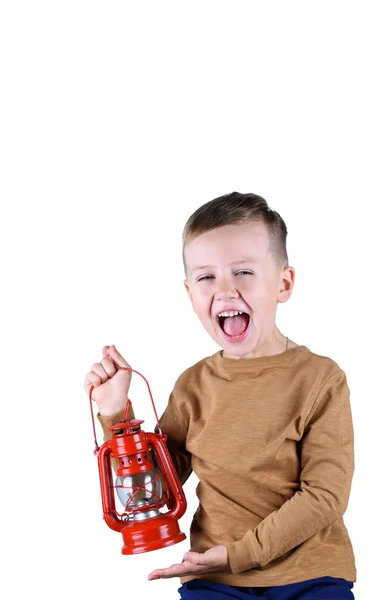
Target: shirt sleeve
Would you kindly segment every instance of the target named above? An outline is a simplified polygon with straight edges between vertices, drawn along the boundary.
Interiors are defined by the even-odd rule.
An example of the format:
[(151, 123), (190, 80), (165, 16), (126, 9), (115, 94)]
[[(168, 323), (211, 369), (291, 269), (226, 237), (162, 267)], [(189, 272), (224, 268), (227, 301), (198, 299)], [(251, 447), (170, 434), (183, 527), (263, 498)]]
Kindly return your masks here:
[[(104, 441), (105, 442), (112, 438), (112, 433), (108, 428), (111, 426), (123, 421), (124, 413), (124, 409), (123, 409), (109, 416), (103, 416), (99, 413), (97, 413), (97, 417), (101, 425), (103, 431)], [(130, 420), (135, 418), (133, 408), (131, 404), (128, 411), (127, 418)]]
[(341, 517), (347, 508), (354, 469), (354, 438), (349, 389), (344, 372), (340, 369), (326, 380), (319, 392), (309, 412), (303, 437), (300, 441), (301, 461), (300, 489), (278, 509), (269, 514), (254, 530), (248, 530), (240, 540), (226, 544), (231, 571), (236, 574), (251, 568), (262, 568), (270, 562), (299, 545)]

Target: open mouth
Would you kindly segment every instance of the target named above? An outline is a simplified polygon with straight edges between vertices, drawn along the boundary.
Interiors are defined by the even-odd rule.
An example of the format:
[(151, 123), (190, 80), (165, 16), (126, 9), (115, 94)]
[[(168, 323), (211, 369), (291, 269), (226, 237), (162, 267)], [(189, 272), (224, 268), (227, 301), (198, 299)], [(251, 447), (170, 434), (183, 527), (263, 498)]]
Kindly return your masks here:
[(230, 316), (227, 315), (217, 316), (217, 320), (224, 336), (228, 341), (236, 342), (243, 341), (248, 333), (250, 321), (250, 317), (247, 313), (240, 311), (236, 311), (235, 310), (236, 314), (230, 314)]

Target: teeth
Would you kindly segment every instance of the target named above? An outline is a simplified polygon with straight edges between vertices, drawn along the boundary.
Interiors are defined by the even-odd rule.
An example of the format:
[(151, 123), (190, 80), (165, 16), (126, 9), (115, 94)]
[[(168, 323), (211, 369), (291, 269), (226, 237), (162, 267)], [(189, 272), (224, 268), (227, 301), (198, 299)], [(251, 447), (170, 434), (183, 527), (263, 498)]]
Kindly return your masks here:
[(239, 315), (244, 313), (241, 311), (225, 311), (218, 314), (218, 317), (231, 317)]

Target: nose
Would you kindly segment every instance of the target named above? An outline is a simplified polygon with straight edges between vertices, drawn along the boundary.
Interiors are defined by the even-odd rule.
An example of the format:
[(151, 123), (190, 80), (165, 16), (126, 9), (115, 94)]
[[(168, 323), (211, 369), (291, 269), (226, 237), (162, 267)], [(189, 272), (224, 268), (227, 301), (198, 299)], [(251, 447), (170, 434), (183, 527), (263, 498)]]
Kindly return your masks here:
[(236, 287), (233, 279), (224, 278), (217, 282), (217, 289), (215, 293), (215, 300), (226, 300), (240, 297)]

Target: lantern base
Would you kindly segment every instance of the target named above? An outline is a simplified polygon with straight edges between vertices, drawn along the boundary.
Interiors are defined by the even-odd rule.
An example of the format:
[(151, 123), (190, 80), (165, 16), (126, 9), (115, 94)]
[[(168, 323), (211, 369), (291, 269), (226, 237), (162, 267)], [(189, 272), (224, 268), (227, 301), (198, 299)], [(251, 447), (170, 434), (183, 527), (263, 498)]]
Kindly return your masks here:
[(123, 536), (124, 544), (121, 551), (124, 555), (143, 553), (155, 550), (175, 544), (186, 539), (186, 535), (180, 531), (179, 526), (177, 521), (163, 514), (149, 519), (135, 521), (127, 525), (121, 532)]

